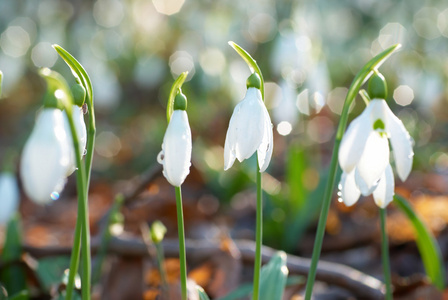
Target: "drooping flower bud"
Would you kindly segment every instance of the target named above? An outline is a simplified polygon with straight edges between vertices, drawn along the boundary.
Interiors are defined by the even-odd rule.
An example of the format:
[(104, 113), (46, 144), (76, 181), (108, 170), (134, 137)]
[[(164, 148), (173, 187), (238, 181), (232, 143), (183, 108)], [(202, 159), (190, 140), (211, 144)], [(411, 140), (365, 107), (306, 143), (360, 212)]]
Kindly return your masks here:
[(395, 182), (389, 160), (390, 155), (389, 140), (393, 150), (395, 165), (398, 175), (402, 181), (406, 180), (412, 168), (413, 157), (412, 140), (402, 121), (395, 116), (384, 99), (372, 99), (362, 114), (352, 121), (342, 139), (339, 151), (339, 163), (343, 172), (340, 184), (340, 195), (342, 200), (348, 206), (353, 205), (358, 199), (361, 194), (365, 196), (372, 194), (376, 204), (384, 209), (393, 199)]
[(66, 174), (70, 159), (69, 144), (64, 126), (64, 116), (61, 110), (53, 108), (44, 108), (37, 117), (36, 123), (30, 136), (26, 143), (22, 154), (22, 158), (20, 170), (21, 177), (25, 191), (29, 198), (35, 202), (40, 204), (44, 204), (50, 202), (52, 193), (59, 193), (64, 187), (66, 180)]
[(248, 88), (245, 97), (235, 108), (230, 120), (225, 142), (224, 155), (224, 170), (228, 170), (237, 158), (240, 162), (251, 157), (257, 150), (259, 168), (261, 172), (265, 171), (269, 164), (272, 155), (273, 145), (273, 130), (271, 120), (264, 103), (259, 88), (261, 82), (258, 75), (255, 73), (248, 78), (247, 83)]
[(185, 110), (178, 109), (173, 112), (164, 137), (161, 151), (158, 156), (158, 162), (163, 165), (163, 174), (170, 184), (177, 187), (183, 183), (190, 170), (192, 146), (191, 131), (188, 120), (187, 114)]

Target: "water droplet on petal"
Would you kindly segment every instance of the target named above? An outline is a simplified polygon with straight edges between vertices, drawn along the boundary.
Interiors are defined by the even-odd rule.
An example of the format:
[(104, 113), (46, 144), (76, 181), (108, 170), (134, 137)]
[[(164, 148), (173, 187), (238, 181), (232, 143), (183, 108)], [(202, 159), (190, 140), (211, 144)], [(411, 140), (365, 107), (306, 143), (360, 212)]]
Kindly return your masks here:
[(58, 200), (60, 196), (61, 195), (57, 192), (52, 192), (50, 196), (52, 200)]
[(160, 151), (157, 157), (157, 160), (159, 164), (163, 164), (164, 163), (163, 159), (164, 161), (164, 151), (162, 151), (164, 150)]

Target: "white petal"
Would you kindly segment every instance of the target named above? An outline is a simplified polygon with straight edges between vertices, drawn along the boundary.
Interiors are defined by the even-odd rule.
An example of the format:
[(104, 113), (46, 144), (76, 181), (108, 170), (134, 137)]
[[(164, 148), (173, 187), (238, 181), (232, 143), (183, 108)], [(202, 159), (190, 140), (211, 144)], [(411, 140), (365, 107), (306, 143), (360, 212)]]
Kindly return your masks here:
[(75, 126), (77, 133), (79, 141), (79, 144), (81, 156), (85, 155), (85, 151), (87, 142), (87, 133), (86, 126), (84, 118), (84, 114), (81, 107), (74, 105), (73, 108), (73, 115)]
[(236, 119), (239, 114), (240, 107), (241, 105), (241, 101), (235, 108), (230, 120), (229, 125), (226, 136), (224, 150), (224, 170), (228, 170), (233, 164), (235, 160), (236, 156), (235, 151), (237, 140), (237, 124)]
[[(84, 115), (81, 108), (76, 105), (73, 105), (72, 108), (73, 119), (78, 139), (81, 156), (83, 156), (86, 148), (87, 136), (86, 126), (84, 119)], [(71, 135), (70, 127), (67, 116), (64, 110), (64, 121), (65, 129), (67, 133), (67, 138), (69, 139), (70, 145), (69, 149), (70, 153), (70, 163), (66, 175), (68, 176), (72, 174), (76, 169), (76, 162), (75, 155), (73, 147), (73, 143)]]
[(165, 134), (162, 147), (163, 151), (163, 166), (164, 168), (163, 173), (167, 180), (174, 186), (180, 186), (184, 181), (186, 177), (189, 173), (189, 169), (191, 165), (191, 157), (192, 147), (191, 132), (186, 111), (182, 110), (175, 110), (172, 115), (171, 119)]
[(264, 172), (267, 168), (270, 162), (272, 156), (273, 146), (273, 128), (270, 117), (266, 108), (263, 103), (264, 118), (263, 122), (265, 123), (264, 128), (264, 132), (263, 136), (262, 141), (257, 151), (258, 161), (260, 172)]
[(387, 138), (376, 131), (371, 131), (368, 137), (364, 151), (356, 167), (357, 172), (359, 172), (359, 175), (364, 181), (368, 190), (370, 190), (377, 182), (383, 173), (385, 168), (389, 163), (389, 146)]
[(354, 174), (355, 172), (353, 171), (349, 173), (347, 173), (343, 172), (341, 178), (339, 185), (340, 194), (339, 195), (342, 200), (346, 206), (351, 206), (357, 202), (361, 194), (355, 182)]
[(264, 105), (261, 100), (261, 94), (259, 90), (255, 88), (249, 88), (244, 99), (241, 101), (237, 115), (235, 119), (236, 125), (236, 136), (235, 155), (240, 162), (251, 157), (261, 144), (263, 136), (265, 123), (263, 121), (264, 116), (263, 111)]
[(370, 105), (363, 111), (363, 113), (353, 120), (350, 124), (347, 130), (342, 139), (339, 151), (338, 157), (341, 168), (344, 172), (349, 173), (353, 170), (361, 157), (365, 147), (366, 142), (370, 132), (372, 131), (372, 125), (370, 117), (370, 112), (371, 108)]
[(388, 165), (385, 170), (380, 179), (378, 186), (373, 193), (374, 200), (377, 205), (382, 208), (384, 208), (393, 200), (394, 192), (394, 178), (392, 170), (390, 165)]
[[(373, 127), (373, 125), (378, 119), (382, 121), (385, 124), (387, 121), (387, 110), (389, 109), (387, 104), (385, 100), (383, 99), (374, 99), (369, 102), (370, 112), (371, 123)], [(386, 129), (382, 130), (376, 129), (379, 131), (386, 131), (384, 130)]]
[(22, 154), (21, 171), (21, 176), (25, 191), (32, 201), (42, 204), (50, 202), (50, 194), (53, 192), (60, 192), (65, 184), (65, 176), (70, 160), (69, 144), (64, 126), (64, 121), (62, 111), (55, 109), (44, 109), (37, 118), (35, 126), (29, 138), (26, 143)]
[(372, 185), (368, 185), (365, 181), (360, 175), (358, 170), (357, 167), (354, 171), (355, 175), (354, 174), (356, 184), (358, 188), (363, 196), (367, 196), (371, 195), (376, 188), (378, 184), (379, 180), (378, 180)]
[(399, 176), (402, 181), (406, 180), (412, 168), (413, 158), (414, 153), (412, 147), (412, 140), (408, 132), (404, 126), (401, 120), (396, 117), (388, 107), (387, 112), (387, 129), (389, 134), (395, 160), (396, 169)]
[(0, 224), (6, 224), (18, 209), (19, 203), (19, 190), (16, 178), (12, 173), (4, 173), (0, 174)]

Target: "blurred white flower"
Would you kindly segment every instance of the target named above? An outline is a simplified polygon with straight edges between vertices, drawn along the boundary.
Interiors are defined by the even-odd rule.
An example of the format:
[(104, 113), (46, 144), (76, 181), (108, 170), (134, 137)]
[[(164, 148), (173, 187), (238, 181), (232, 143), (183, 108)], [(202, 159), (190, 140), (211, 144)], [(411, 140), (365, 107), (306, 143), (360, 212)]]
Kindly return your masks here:
[(70, 160), (70, 153), (68, 140), (64, 125), (64, 118), (62, 110), (51, 108), (44, 108), (38, 116), (33, 130), (25, 145), (22, 155), (22, 159), (20, 171), (25, 191), (29, 198), (35, 202), (40, 204), (44, 204), (51, 201), (50, 195), (54, 192), (59, 193), (64, 187), (66, 180), (66, 175)]
[(348, 128), (341, 142), (339, 154), (339, 163), (343, 171), (339, 187), (341, 198), (347, 206), (353, 205), (358, 199), (361, 194), (365, 196), (372, 194), (377, 205), (384, 208), (392, 201), (394, 193), (394, 177), (389, 162), (389, 139), (393, 150), (396, 169), (401, 180), (405, 181), (411, 171), (413, 158), (412, 140), (401, 120), (394, 115), (384, 100), (380, 99), (373, 99), (361, 115), (354, 119)]
[(274, 95), (274, 101), (275, 105), (272, 111), (273, 115), (274, 122), (277, 124), (281, 122), (287, 122), (293, 126), (297, 124), (299, 118), (299, 114), (296, 103), (297, 101), (297, 92), (295, 88), (287, 81), (282, 79)]
[[(76, 105), (72, 105), (72, 109), (73, 119), (77, 134), (81, 156), (85, 154), (86, 145), (87, 141), (87, 134), (86, 127), (84, 119), (84, 115), (81, 107), (79, 107)], [(69, 138), (70, 144), (69, 150), (70, 152), (70, 162), (67, 171), (66, 176), (71, 175), (76, 169), (76, 161), (72, 138), (69, 124), (67, 115), (64, 110), (64, 122), (65, 128), (67, 135), (68, 140)]]
[(19, 190), (16, 178), (14, 174), (8, 172), (0, 173), (0, 224), (6, 224), (18, 209), (20, 197), (19, 199)]
[(230, 120), (225, 142), (224, 155), (224, 170), (228, 170), (233, 164), (237, 157), (240, 162), (252, 156), (255, 151), (257, 151), (259, 168), (261, 172), (265, 171), (268, 166), (271, 159), (273, 147), (273, 130), (271, 120), (262, 98), (260, 90), (254, 87), (249, 87), (245, 97), (235, 108)]
[(163, 140), (162, 149), (158, 156), (158, 162), (163, 165), (163, 174), (170, 184), (177, 187), (183, 183), (190, 170), (191, 162), (192, 145), (191, 132), (187, 114), (185, 110), (174, 110), (169, 123)]

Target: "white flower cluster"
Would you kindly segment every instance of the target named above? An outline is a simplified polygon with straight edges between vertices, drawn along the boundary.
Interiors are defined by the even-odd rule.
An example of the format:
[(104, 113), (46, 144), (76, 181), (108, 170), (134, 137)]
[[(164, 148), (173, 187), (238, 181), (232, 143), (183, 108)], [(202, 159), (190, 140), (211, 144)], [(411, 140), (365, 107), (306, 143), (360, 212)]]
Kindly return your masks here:
[(339, 154), (339, 163), (343, 171), (339, 186), (341, 199), (348, 206), (354, 205), (361, 195), (366, 196), (373, 194), (374, 201), (379, 207), (384, 208), (393, 200), (395, 182), (393, 173), (389, 161), (390, 152), (388, 140), (390, 140), (393, 151), (395, 164), (398, 175), (402, 181), (406, 180), (411, 170), (413, 158), (412, 140), (401, 120), (396, 117), (383, 99), (373, 99), (361, 115), (352, 121), (341, 142)]

